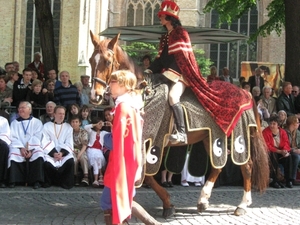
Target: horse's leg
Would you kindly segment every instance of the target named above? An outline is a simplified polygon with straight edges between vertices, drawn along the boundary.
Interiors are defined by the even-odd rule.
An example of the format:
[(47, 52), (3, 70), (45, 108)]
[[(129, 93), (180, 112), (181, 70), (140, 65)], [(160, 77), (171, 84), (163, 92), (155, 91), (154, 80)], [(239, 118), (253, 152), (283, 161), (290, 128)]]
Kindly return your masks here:
[(202, 212), (206, 210), (208, 208), (209, 204), (209, 199), (211, 195), (212, 190), (215, 182), (219, 175), (221, 171), (221, 169), (212, 168), (211, 171), (211, 172), (201, 191), (200, 198), (199, 196), (197, 207), (198, 212)]
[(247, 163), (241, 166), (241, 170), (243, 177), (244, 193), (243, 198), (241, 202), (236, 209), (234, 213), (234, 215), (238, 216), (243, 215), (246, 213), (246, 208), (252, 204), (251, 189), (251, 180), (252, 164), (252, 160), (250, 159)]
[(162, 201), (163, 203), (163, 217), (166, 218), (173, 216), (175, 212), (175, 208), (174, 205), (171, 204), (170, 200), (170, 196), (168, 192), (161, 186), (157, 183), (153, 176), (145, 176), (145, 183), (149, 185), (156, 193)]

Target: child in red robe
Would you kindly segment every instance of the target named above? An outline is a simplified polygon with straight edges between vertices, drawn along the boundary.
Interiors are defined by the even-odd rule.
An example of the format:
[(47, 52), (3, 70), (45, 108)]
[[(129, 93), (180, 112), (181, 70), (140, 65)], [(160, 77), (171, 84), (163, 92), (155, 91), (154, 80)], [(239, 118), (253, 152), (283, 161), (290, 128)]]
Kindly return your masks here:
[(112, 142), (113, 144), (104, 178), (104, 187), (100, 202), (101, 207), (104, 211), (105, 220), (106, 224), (120, 224), (129, 217), (130, 217), (131, 213), (146, 223), (154, 221), (155, 222), (150, 224), (159, 224), (137, 203), (132, 200), (135, 194), (135, 182), (141, 178), (141, 173), (143, 164), (142, 159), (141, 141), (142, 139), (142, 125), (143, 121), (140, 115), (139, 108), (141, 107), (134, 98), (134, 90), (137, 81), (135, 75), (129, 71), (121, 70), (112, 73), (109, 84), (112, 97), (115, 99), (115, 108), (111, 111), (114, 115), (114, 122), (112, 128)]

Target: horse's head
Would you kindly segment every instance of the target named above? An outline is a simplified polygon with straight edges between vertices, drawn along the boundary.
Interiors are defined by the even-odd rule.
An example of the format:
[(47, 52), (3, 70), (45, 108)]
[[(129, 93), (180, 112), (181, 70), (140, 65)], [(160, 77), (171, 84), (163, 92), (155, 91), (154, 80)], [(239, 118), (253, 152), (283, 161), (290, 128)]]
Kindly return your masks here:
[(94, 51), (92, 55), (89, 60), (91, 66), (92, 84), (91, 94), (90, 99), (90, 103), (96, 105), (100, 105), (103, 101), (106, 90), (109, 84), (107, 83), (112, 72), (119, 69), (119, 64), (116, 55), (116, 48), (118, 47), (117, 43), (119, 38), (119, 34), (111, 40), (106, 40), (100, 41), (98, 37), (96, 36), (90, 31), (91, 40), (94, 46)]

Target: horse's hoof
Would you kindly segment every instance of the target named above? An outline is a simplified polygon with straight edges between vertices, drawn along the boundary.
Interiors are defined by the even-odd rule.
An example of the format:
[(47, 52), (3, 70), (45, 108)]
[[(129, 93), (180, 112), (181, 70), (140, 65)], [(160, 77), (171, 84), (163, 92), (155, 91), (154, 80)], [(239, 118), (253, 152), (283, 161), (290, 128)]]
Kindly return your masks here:
[(174, 215), (175, 213), (175, 209), (174, 205), (170, 205), (172, 206), (169, 208), (164, 208), (163, 211), (163, 217), (166, 219)]
[(209, 205), (207, 204), (209, 203), (199, 203), (201, 204), (197, 204), (197, 208), (198, 212), (202, 213), (203, 212), (207, 209)]
[(238, 206), (234, 212), (234, 215), (237, 216), (245, 215), (246, 214), (246, 210), (242, 208), (239, 207)]

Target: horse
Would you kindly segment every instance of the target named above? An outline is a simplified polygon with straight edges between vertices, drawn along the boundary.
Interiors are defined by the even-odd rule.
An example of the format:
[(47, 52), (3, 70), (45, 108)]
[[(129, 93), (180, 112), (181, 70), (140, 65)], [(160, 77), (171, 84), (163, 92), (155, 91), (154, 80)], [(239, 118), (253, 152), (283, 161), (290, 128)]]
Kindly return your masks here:
[[(235, 209), (234, 214), (238, 216), (246, 213), (246, 209), (252, 203), (251, 192), (252, 187), (263, 193), (267, 187), (269, 182), (269, 172), (267, 148), (261, 133), (258, 113), (254, 103), (252, 109), (244, 111), (229, 139), (231, 142), (231, 156), (234, 162), (240, 166), (243, 179), (244, 194), (240, 203)], [(146, 162), (145, 177), (144, 181), (153, 189), (162, 201), (163, 205), (163, 217), (167, 218), (171, 216), (175, 213), (175, 207), (171, 202), (169, 193), (161, 186), (156, 181), (153, 176), (158, 172), (158, 169), (162, 162), (162, 157), (164, 150), (171, 146), (180, 146), (184, 144), (173, 144), (168, 141), (168, 136), (172, 133), (173, 125), (173, 118), (168, 103), (168, 85), (158, 85), (154, 82), (150, 89), (144, 92), (152, 93), (145, 97), (143, 138), (145, 143), (144, 147)], [(202, 142), (212, 164), (211, 172), (201, 191), (197, 204), (197, 209), (200, 213), (207, 209), (209, 205), (209, 200), (214, 184), (226, 162), (228, 153), (227, 146), (227, 138), (216, 124), (213, 119), (203, 108), (194, 96), (192, 92), (187, 89), (181, 98), (181, 103), (183, 104), (186, 118), (188, 143), (189, 145)], [(95, 105), (101, 105), (108, 86), (110, 76), (113, 71), (124, 69), (129, 70), (136, 74), (138, 79), (144, 76), (139, 68), (127, 54), (118, 44), (120, 33), (112, 39), (101, 40), (90, 31), (90, 36), (94, 47), (94, 51), (89, 60), (91, 66), (92, 84), (92, 89), (90, 98), (90, 102)]]

